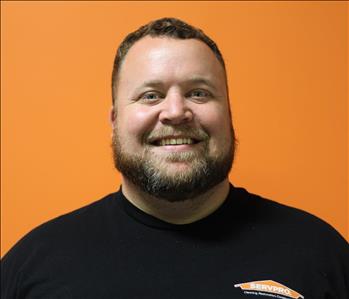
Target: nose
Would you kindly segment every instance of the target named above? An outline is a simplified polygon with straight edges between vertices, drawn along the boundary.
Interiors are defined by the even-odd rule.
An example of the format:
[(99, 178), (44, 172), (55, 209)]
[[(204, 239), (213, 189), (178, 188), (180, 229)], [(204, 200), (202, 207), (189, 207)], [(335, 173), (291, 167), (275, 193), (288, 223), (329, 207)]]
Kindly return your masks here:
[(159, 119), (163, 124), (172, 125), (176, 125), (180, 124), (187, 123), (193, 120), (193, 113), (188, 104), (184, 96), (178, 93), (168, 94), (166, 98), (163, 102), (163, 106), (161, 111), (159, 115)]

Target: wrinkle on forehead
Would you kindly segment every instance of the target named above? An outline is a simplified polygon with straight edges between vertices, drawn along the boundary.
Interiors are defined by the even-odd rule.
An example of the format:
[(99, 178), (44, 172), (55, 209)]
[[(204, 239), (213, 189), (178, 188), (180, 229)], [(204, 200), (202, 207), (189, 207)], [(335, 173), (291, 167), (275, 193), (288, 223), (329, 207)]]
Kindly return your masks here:
[[(123, 67), (130, 67), (133, 65), (138, 65), (146, 63), (151, 64), (156, 69), (157, 67), (161, 69), (166, 65), (170, 64), (171, 62), (173, 67), (180, 67), (180, 62), (186, 61), (187, 62), (191, 62), (196, 56), (202, 56), (205, 60), (205, 70), (207, 68), (224, 71), (223, 67), (209, 47), (201, 41), (194, 39), (185, 39), (185, 40), (169, 38), (153, 38), (148, 36), (136, 42), (130, 49), (123, 63)], [(197, 64), (198, 70), (200, 69), (200, 64)]]

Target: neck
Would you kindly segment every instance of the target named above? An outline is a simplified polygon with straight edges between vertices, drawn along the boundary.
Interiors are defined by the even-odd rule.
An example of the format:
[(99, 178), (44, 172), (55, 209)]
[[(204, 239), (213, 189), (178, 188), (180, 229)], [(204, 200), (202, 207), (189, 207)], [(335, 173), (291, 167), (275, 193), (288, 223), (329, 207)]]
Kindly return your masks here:
[(174, 224), (188, 224), (199, 220), (208, 216), (220, 207), (226, 199), (229, 192), (229, 181), (226, 179), (206, 192), (196, 197), (188, 199), (184, 201), (176, 202), (169, 202), (163, 199), (160, 199), (150, 195), (142, 191), (125, 177), (123, 177), (122, 191), (126, 198), (135, 206), (144, 212), (166, 222)]

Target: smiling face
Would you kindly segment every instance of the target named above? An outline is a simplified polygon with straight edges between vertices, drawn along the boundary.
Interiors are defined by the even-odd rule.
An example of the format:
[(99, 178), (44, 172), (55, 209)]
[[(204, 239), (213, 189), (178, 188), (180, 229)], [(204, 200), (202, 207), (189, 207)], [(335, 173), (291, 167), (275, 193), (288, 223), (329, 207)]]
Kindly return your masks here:
[(123, 176), (124, 184), (129, 182), (151, 195), (172, 201), (183, 200), (199, 195), (226, 179), (233, 161), (234, 137), (230, 116), (225, 73), (223, 68), (209, 47), (199, 40), (191, 39), (153, 38), (148, 36), (136, 42), (129, 51), (121, 67), (117, 84), (115, 110), (113, 145), (115, 164)]

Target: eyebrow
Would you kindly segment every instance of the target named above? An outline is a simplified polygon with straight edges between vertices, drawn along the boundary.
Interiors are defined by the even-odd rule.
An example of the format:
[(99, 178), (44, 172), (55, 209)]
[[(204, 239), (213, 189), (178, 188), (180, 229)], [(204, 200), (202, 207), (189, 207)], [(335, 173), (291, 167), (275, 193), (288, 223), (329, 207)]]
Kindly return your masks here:
[(186, 81), (187, 82), (193, 84), (201, 84), (206, 85), (215, 90), (217, 90), (216, 86), (211, 82), (211, 80), (204, 78), (206, 77), (197, 76), (193, 76), (193, 77)]
[(141, 89), (145, 87), (159, 87), (163, 86), (163, 82), (159, 80), (147, 80), (149, 81), (144, 81), (137, 89), (137, 90)]
[[(187, 85), (194, 84), (198, 85), (201, 84), (206, 85), (211, 88), (217, 91), (217, 89), (213, 83), (210, 80), (200, 76), (194, 76), (190, 78), (185, 80), (179, 84), (182, 85)], [(147, 87), (160, 88), (164, 86), (165, 84), (163, 81), (159, 80), (147, 80), (149, 81), (145, 81), (135, 90), (138, 91), (139, 91)]]

